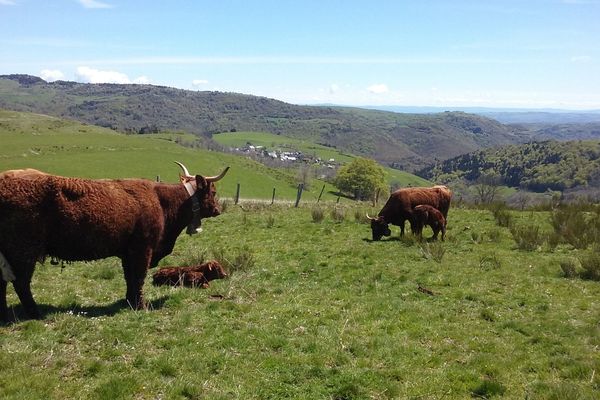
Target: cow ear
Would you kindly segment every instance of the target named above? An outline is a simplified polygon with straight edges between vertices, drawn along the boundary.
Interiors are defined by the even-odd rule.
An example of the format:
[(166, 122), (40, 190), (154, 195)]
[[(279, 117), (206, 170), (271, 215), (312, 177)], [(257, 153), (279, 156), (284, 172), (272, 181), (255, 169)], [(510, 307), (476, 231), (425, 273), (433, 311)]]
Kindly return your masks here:
[(198, 190), (200, 190), (205, 188), (209, 185), (208, 184), (206, 180), (203, 176), (199, 175), (196, 175), (195, 179)]

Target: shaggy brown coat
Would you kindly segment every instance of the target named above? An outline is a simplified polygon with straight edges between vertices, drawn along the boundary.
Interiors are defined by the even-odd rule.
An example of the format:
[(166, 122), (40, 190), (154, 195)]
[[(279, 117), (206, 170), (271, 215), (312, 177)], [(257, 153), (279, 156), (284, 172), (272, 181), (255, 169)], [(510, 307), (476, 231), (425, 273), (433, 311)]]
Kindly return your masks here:
[(414, 225), (413, 212), (414, 207), (421, 204), (429, 205), (439, 210), (446, 219), (452, 196), (450, 189), (445, 186), (435, 186), (430, 188), (417, 187), (400, 189), (392, 193), (384, 206), (376, 218), (371, 218), (371, 225), (373, 240), (380, 240), (382, 236), (390, 236), (391, 234), (388, 224), (396, 225), (400, 227), (401, 231), (401, 235), (404, 235), (404, 229), (405, 221), (408, 220), (411, 225), (411, 230), (414, 232), (416, 228)]
[(413, 217), (415, 229), (414, 233), (420, 237), (422, 237), (422, 231), (425, 225), (429, 225), (433, 231), (432, 239), (436, 240), (439, 232), (441, 231), (441, 240), (444, 242), (446, 230), (446, 220), (440, 211), (429, 205), (419, 205), (413, 208)]
[(172, 267), (162, 268), (153, 275), (153, 284), (157, 286), (162, 285), (196, 287), (208, 288), (210, 281), (227, 277), (227, 274), (219, 262), (213, 260), (196, 266), (184, 267)]
[[(32, 317), (40, 316), (31, 292), (30, 285), (36, 262), (42, 261), (48, 256), (68, 261), (94, 260), (114, 256), (121, 258), (127, 287), (126, 299), (133, 308), (145, 308), (142, 289), (147, 270), (151, 266), (156, 266), (161, 259), (171, 253), (177, 238), (183, 229), (194, 221), (197, 229), (200, 224), (200, 219), (219, 215), (220, 211), (213, 182), (223, 177), (227, 169), (218, 177), (190, 176), (182, 165), (186, 174), (186, 184), (192, 195), (183, 184), (168, 184), (139, 179), (113, 180), (95, 180), (61, 177), (42, 173), (12, 174), (0, 174), (0, 251), (15, 277), (13, 286), (27, 314)], [(0, 319), (7, 320), (6, 280), (0, 278)], [(192, 210), (195, 202), (198, 210)]]

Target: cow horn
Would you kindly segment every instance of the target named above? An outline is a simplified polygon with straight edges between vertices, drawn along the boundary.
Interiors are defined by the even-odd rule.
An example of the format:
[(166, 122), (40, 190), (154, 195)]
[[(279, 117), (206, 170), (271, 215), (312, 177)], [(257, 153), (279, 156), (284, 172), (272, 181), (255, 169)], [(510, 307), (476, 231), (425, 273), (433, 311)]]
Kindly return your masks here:
[(179, 165), (183, 171), (185, 177), (193, 177), (189, 172), (185, 166), (181, 163), (177, 161), (174, 162)]
[(219, 175), (211, 177), (205, 177), (206, 181), (209, 182), (216, 182), (223, 178), (228, 171), (230, 167), (229, 166), (225, 168)]
[(366, 217), (370, 220), (376, 220), (376, 218), (370, 217), (368, 213), (366, 213)]

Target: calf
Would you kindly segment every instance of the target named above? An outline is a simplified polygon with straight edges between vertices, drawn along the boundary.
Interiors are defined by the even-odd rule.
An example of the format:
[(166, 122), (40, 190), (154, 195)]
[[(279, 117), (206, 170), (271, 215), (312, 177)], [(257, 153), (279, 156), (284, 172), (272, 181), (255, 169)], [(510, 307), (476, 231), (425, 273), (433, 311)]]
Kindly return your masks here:
[(209, 281), (224, 278), (228, 276), (222, 266), (216, 261), (210, 261), (200, 265), (188, 267), (171, 267), (163, 268), (153, 274), (153, 284), (157, 286), (164, 285), (208, 288)]
[(446, 229), (446, 220), (439, 210), (429, 205), (418, 205), (413, 208), (413, 222), (415, 229), (415, 233), (420, 237), (422, 237), (422, 230), (425, 225), (429, 225), (433, 231), (432, 239), (436, 240), (439, 232), (441, 231), (441, 240), (444, 241)]

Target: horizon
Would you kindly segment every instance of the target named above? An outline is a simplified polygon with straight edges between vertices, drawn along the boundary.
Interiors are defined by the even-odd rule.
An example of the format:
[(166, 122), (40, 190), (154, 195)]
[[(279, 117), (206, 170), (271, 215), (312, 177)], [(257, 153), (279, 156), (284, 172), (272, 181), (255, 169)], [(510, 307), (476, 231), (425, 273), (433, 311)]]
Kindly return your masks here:
[(600, 28), (595, 21), (600, 14), (600, 0), (489, 1), (484, 4), (470, 1), (413, 3), (377, 1), (319, 2), (233, 1), (222, 4), (204, 3), (74, 0), (59, 3), (21, 0), (0, 0), (0, 74), (26, 74), (38, 76), (47, 81), (63, 80), (85, 83), (137, 83), (191, 90), (231, 92), (271, 98), (294, 104), (315, 105), (328, 103), (351, 107), (479, 108), (541, 110), (555, 109), (576, 112), (600, 110), (600, 81), (596, 76), (600, 66)]

